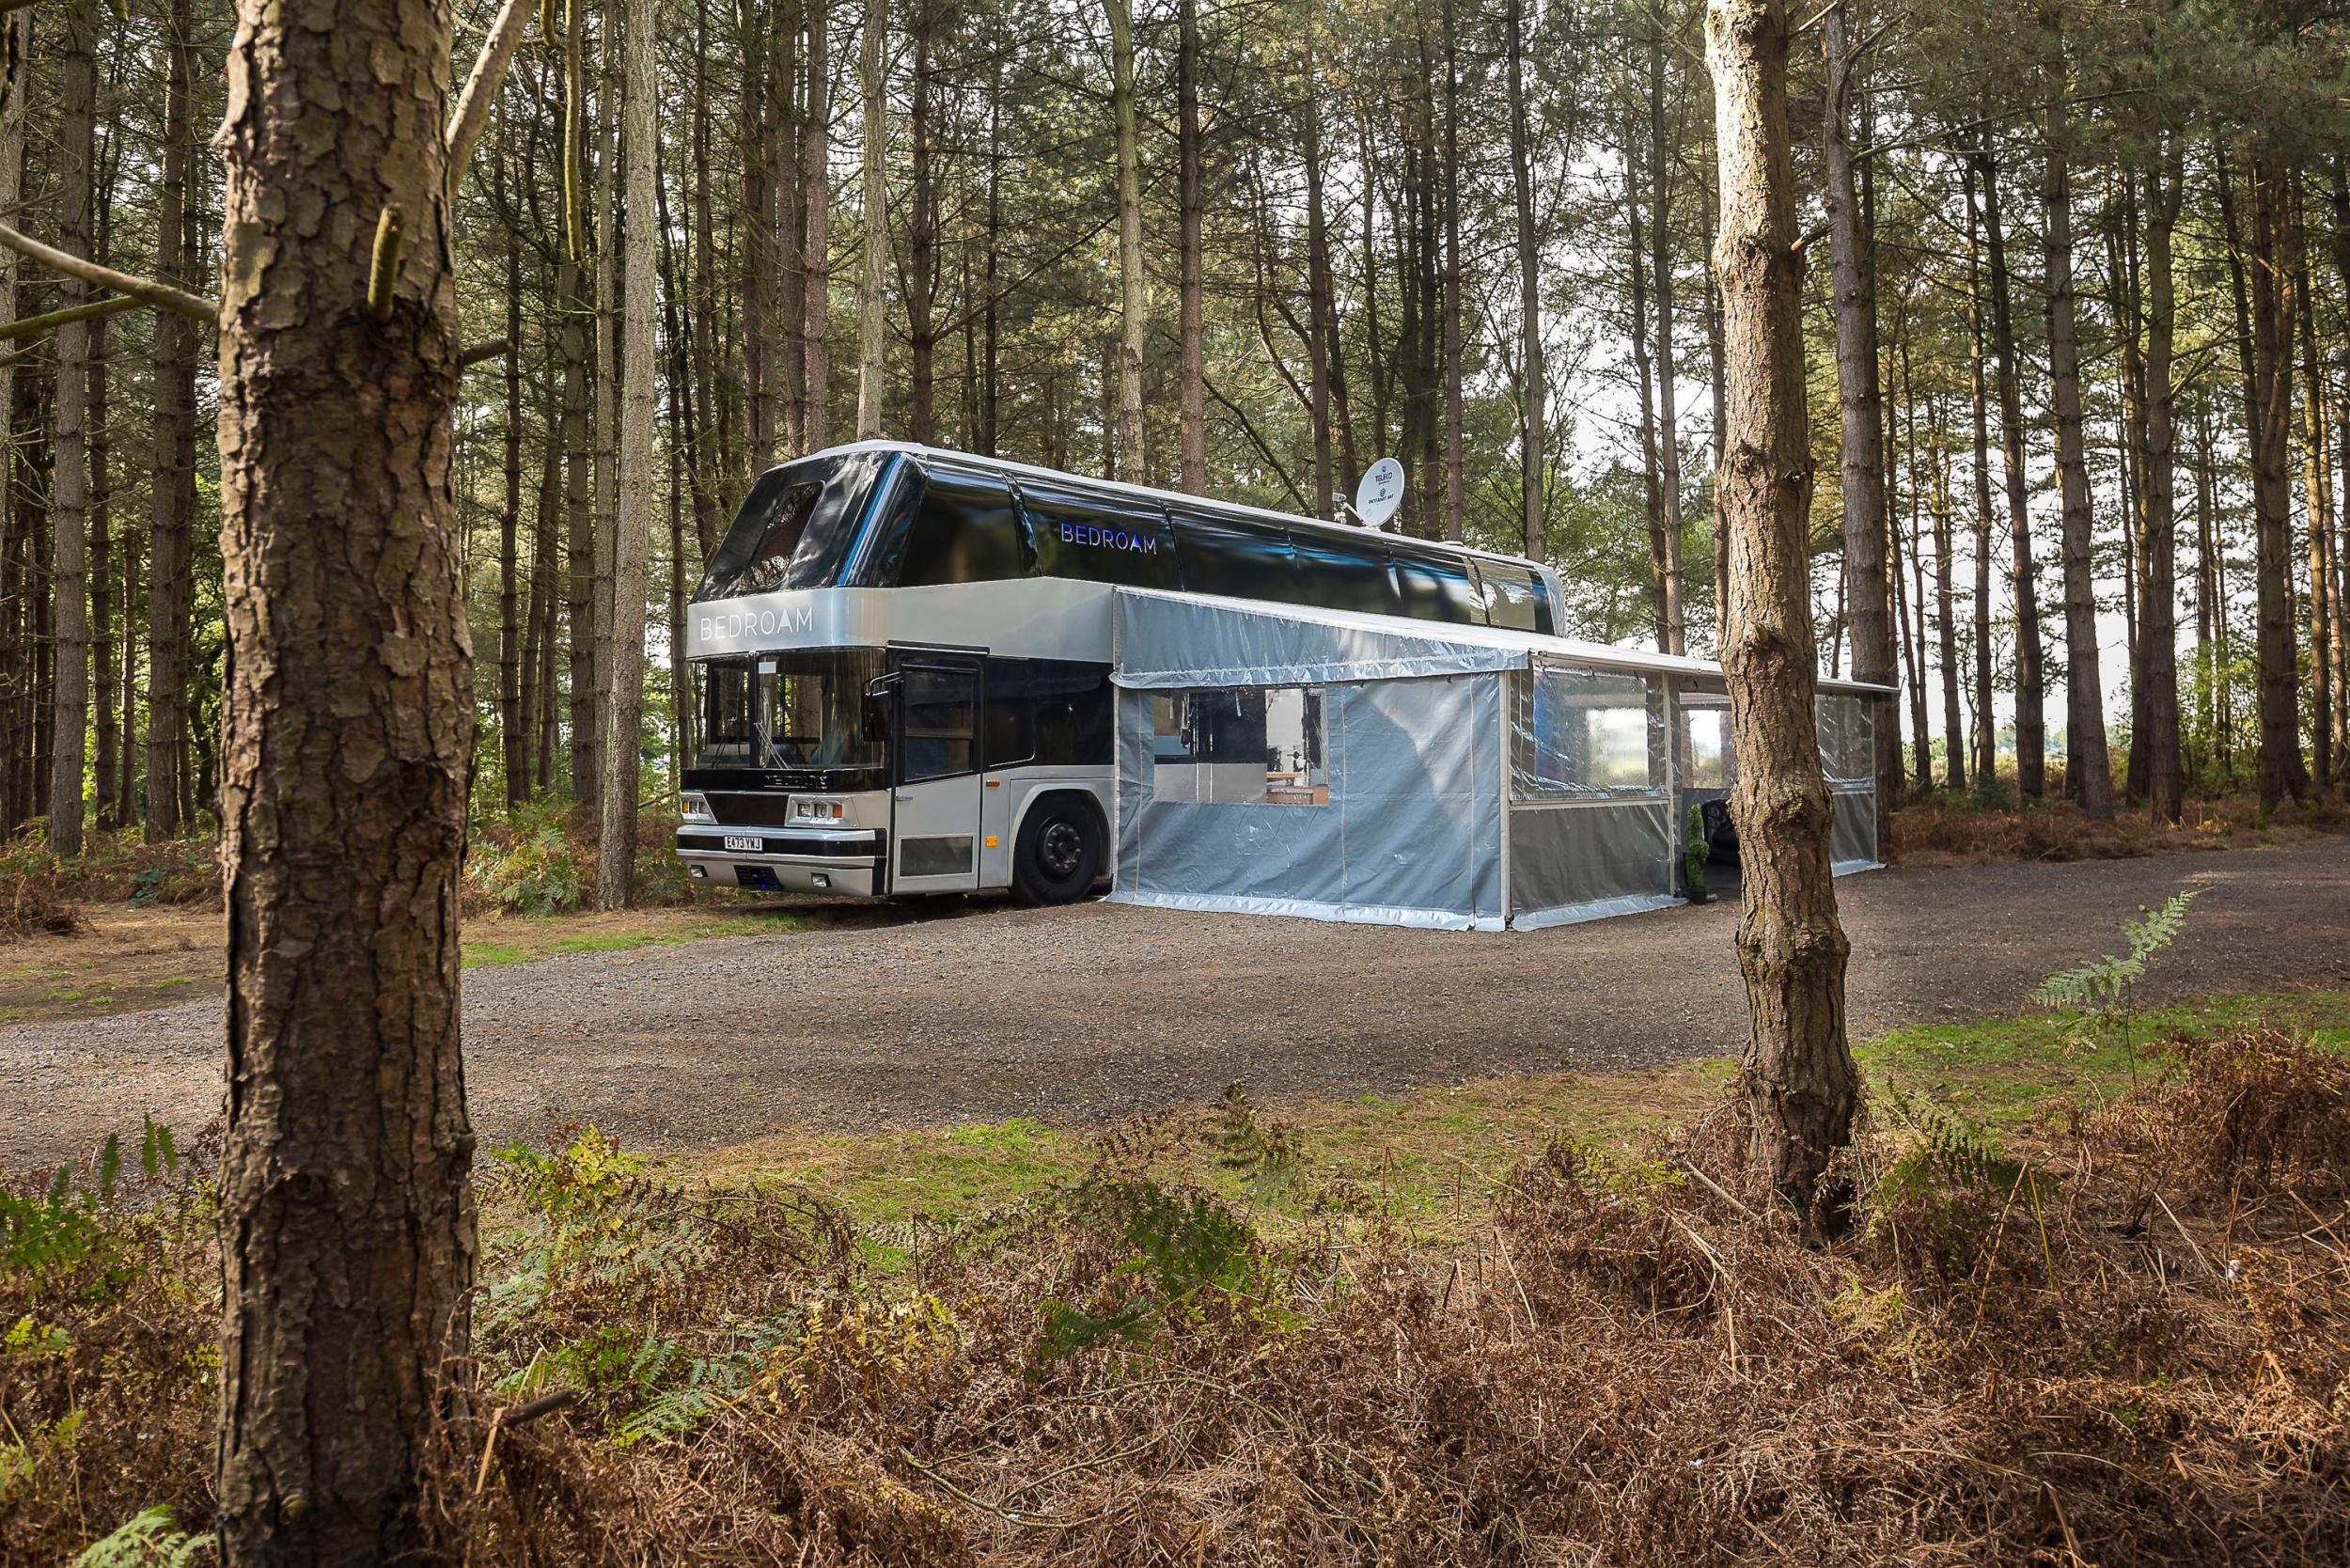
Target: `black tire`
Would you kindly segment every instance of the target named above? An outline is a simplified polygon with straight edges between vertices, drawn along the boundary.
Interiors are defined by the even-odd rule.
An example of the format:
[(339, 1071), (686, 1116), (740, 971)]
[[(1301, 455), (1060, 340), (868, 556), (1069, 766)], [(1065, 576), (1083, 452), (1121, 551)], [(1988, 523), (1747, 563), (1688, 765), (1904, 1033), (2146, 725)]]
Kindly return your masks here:
[(1042, 797), (1030, 806), (1015, 843), (1012, 867), (1014, 894), (1031, 904), (1066, 904), (1087, 896), (1100, 874), (1104, 859), (1105, 833), (1099, 810), (1089, 795), (1058, 793)]

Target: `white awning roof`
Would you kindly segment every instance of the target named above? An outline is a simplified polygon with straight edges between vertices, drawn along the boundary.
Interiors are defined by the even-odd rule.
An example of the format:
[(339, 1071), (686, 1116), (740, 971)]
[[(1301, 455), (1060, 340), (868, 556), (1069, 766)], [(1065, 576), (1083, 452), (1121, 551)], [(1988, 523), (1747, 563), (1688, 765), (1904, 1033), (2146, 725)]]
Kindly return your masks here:
[[(1718, 664), (1508, 629), (1418, 620), (1381, 615), (1122, 588), (1116, 590), (1113, 640), (1116, 684), (1134, 689), (1321, 683), (1451, 675), (1526, 667), (1537, 658), (1605, 667), (1721, 680)], [(1892, 688), (1823, 678), (1821, 690), (1889, 697)]]

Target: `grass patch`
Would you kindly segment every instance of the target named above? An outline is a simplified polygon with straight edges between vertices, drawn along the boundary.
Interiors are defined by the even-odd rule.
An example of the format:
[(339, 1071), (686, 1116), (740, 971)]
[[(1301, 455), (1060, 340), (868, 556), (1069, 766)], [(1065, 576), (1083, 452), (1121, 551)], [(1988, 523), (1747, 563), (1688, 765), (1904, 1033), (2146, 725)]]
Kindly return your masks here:
[(2076, 1037), (2077, 1012), (2056, 1011), (1900, 1029), (1856, 1045), (1856, 1056), (1872, 1089), (1893, 1084), (1930, 1090), (1985, 1121), (2025, 1121), (2067, 1101), (2109, 1098), (2140, 1075), (2162, 1070), (2133, 1054), (2162, 1041), (2201, 1042), (2267, 1020), (2306, 1029), (2318, 1044), (2336, 1051), (2350, 1050), (2350, 991), (2318, 991), (2290, 996), (2258, 994), (2195, 997), (2143, 1011), (2124, 1034), (2113, 1030), (2089, 1042)]
[[(1317, 1198), (1308, 1203), (1276, 1189), (1253, 1194), (1271, 1232), (1299, 1232), (1337, 1221), (1392, 1228), (1410, 1243), (1457, 1245), (1481, 1231), (1512, 1167), (1561, 1138), (1621, 1154), (1685, 1128), (1717, 1102), (1736, 1072), (1730, 1058), (1713, 1058), (1639, 1073), (1529, 1074), (1259, 1110), (1283, 1129)], [(868, 1231), (867, 1261), (886, 1273), (903, 1261), (903, 1243), (919, 1233), (1021, 1207), (1083, 1176), (1097, 1159), (1096, 1136), (1022, 1119), (866, 1135), (809, 1134), (762, 1140), (708, 1156), (661, 1163), (672, 1173), (730, 1184), (775, 1179), (816, 1191)], [(1987, 1123), (2024, 1123), (2070, 1102), (2108, 1100), (2131, 1086), (2131, 1060), (2117, 1039), (2085, 1048), (2070, 1043), (2070, 1014), (2039, 1011), (1892, 1031), (1855, 1046), (1870, 1089), (1924, 1091)], [(2306, 1029), (2320, 1045), (2350, 1054), (2350, 992), (2197, 997), (2144, 1011), (2132, 1029), (2136, 1043), (2210, 1040), (2267, 1020)], [(1195, 1127), (1165, 1140), (1150, 1163), (1157, 1178), (1239, 1198), (1247, 1178), (1221, 1162), (1214, 1111)], [(2140, 1059), (2138, 1075), (2151, 1079), (2165, 1069)]]
[(463, 966), (469, 968), (522, 963), (566, 953), (627, 951), (644, 948), (670, 946), (708, 938), (777, 933), (801, 930), (805, 923), (791, 916), (764, 914), (758, 916), (724, 916), (650, 917), (606, 928), (587, 927), (578, 918), (513, 916), (470, 923), (481, 934), (470, 934), (463, 940)]

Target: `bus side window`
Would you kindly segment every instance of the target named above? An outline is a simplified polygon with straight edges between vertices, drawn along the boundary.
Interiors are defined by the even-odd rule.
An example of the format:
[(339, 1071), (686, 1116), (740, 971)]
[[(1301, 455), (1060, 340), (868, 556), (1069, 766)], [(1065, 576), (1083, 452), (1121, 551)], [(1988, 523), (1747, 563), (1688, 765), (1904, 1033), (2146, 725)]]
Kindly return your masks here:
[(989, 658), (985, 665), (985, 704), (982, 729), (984, 766), (990, 770), (1026, 763), (1034, 759), (1036, 751), (1036, 699), (1031, 660), (1020, 658)]
[(1415, 619), (1465, 624), (1487, 624), (1485, 610), (1466, 557), (1431, 552), (1425, 555), (1408, 553), (1405, 547), (1395, 547), (1393, 562), (1402, 614)]
[(1374, 542), (1327, 538), (1300, 529), (1292, 531), (1292, 544), (1298, 566), (1298, 602), (1324, 608), (1392, 616), (1400, 613), (1386, 550)]
[(909, 782), (972, 773), (978, 686), (977, 672), (965, 667), (910, 665), (904, 667), (902, 688), (902, 781)]
[(1024, 480), (1017, 489), (1018, 501), (1035, 549), (1040, 574), (1139, 588), (1170, 588), (1177, 587), (1167, 513), (1155, 502), (1119, 494), (1083, 495)]
[(1269, 524), (1228, 522), (1217, 518), (1178, 515), (1173, 522), (1183, 588), (1187, 592), (1277, 602), (1293, 602), (1298, 591), (1295, 564), (1287, 530)]
[(1474, 565), (1483, 588), (1491, 626), (1531, 632), (1547, 632), (1539, 616), (1539, 584), (1533, 573), (1524, 567), (1480, 558)]
[(1100, 765), (1111, 762), (1114, 732), (1113, 696), (1108, 666), (1079, 662), (1041, 660), (1033, 662), (1037, 762), (1057, 765)]
[(1000, 478), (935, 467), (928, 472), (909, 521), (885, 549), (872, 575), (876, 582), (887, 586), (915, 587), (1020, 578), (1030, 574), (1032, 559), (1008, 484)]

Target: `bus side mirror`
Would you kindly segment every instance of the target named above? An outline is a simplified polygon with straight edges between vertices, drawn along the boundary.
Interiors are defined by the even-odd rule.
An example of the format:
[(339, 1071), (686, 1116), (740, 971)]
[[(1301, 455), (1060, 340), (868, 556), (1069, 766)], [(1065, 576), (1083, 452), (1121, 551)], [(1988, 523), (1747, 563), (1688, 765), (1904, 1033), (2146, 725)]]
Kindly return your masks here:
[(902, 673), (894, 671), (874, 678), (868, 682), (864, 689), (863, 719), (864, 738), (870, 741), (887, 741), (891, 732), (891, 716), (886, 698), (902, 683)]

